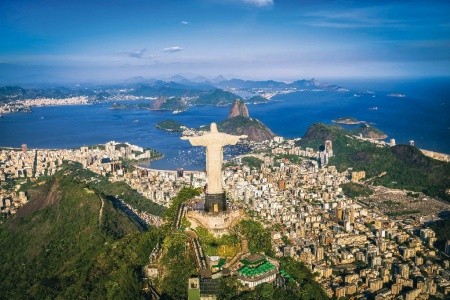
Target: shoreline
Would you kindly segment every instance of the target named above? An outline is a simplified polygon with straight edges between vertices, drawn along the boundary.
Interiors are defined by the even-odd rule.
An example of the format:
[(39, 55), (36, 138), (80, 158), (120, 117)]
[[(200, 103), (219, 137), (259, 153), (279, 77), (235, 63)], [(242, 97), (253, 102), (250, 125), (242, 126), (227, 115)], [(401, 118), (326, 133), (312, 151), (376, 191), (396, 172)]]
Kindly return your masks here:
[[(418, 148), (422, 153), (424, 155), (433, 159), (438, 160), (444, 162), (450, 162), (450, 154), (419, 148)], [(55, 151), (62, 150), (75, 150), (81, 147), (91, 147), (89, 146), (100, 145), (98, 144), (92, 145), (68, 148), (28, 148), (27, 151), (51, 151), (51, 150)], [(168, 172), (177, 172), (177, 169), (158, 169), (139, 165), (140, 161), (135, 161), (137, 162), (133, 163), (134, 167), (144, 170), (150, 171), (161, 172), (161, 171)], [(16, 147), (0, 146), (0, 151), (5, 150), (22, 151), (22, 147)], [(164, 158), (166, 154), (160, 152), (161, 156), (156, 158), (150, 159), (150, 162), (160, 160)], [(184, 172), (193, 173), (199, 173), (204, 172), (199, 170), (190, 170), (184, 169)], [(145, 150), (155, 150), (153, 149), (145, 148)], [(365, 139), (367, 140), (371, 140), (375, 142), (375, 140), (371, 139)], [(380, 142), (377, 139), (376, 142)]]

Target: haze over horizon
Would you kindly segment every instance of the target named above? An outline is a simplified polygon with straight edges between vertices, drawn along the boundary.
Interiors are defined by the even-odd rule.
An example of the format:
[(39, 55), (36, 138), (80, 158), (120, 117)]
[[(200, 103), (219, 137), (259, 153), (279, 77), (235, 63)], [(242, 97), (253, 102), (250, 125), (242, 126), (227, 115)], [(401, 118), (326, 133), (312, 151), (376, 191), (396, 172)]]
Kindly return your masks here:
[(324, 78), (450, 76), (450, 3), (443, 1), (316, 1), (253, 0), (237, 0), (147, 1), (143, 0), (83, 1), (64, 2), (53, 0), (20, 1), (0, 2), (0, 84), (90, 81), (114, 81), (136, 76), (161, 78), (179, 74), (189, 77), (203, 76), (213, 78), (219, 75), (249, 79), (270, 79), (290, 81), (302, 78)]

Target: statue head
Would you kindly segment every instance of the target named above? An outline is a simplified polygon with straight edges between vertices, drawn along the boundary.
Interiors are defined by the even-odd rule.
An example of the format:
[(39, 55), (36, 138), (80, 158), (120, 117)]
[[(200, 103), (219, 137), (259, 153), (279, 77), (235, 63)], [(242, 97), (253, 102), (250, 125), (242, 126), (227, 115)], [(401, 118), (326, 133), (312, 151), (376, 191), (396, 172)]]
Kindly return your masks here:
[(210, 131), (213, 132), (218, 132), (217, 124), (213, 122), (212, 124), (211, 122)]

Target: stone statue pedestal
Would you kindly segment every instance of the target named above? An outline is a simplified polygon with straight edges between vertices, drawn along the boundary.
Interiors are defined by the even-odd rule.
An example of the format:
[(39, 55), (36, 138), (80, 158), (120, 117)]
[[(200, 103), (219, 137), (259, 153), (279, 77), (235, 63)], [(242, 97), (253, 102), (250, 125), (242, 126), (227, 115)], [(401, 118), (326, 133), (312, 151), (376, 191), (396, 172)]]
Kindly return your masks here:
[(219, 237), (225, 234), (229, 234), (231, 232), (229, 230), (243, 218), (245, 214), (243, 210), (239, 209), (230, 210), (218, 213), (209, 213), (192, 210), (189, 210), (186, 214), (186, 218), (191, 224), (191, 228), (195, 229), (199, 226), (205, 228), (216, 237)]
[(223, 193), (213, 194), (206, 193), (205, 200), (205, 212), (210, 213), (218, 213), (226, 211), (227, 208), (226, 203), (226, 196), (224, 192)]

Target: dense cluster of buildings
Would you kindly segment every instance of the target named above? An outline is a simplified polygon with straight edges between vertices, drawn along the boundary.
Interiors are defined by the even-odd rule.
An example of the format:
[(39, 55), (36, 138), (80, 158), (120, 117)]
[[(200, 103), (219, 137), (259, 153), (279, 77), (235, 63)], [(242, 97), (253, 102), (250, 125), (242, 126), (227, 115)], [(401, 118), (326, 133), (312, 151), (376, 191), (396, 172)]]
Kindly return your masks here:
[(172, 197), (173, 199), (183, 186), (204, 187), (206, 183), (206, 176), (204, 172), (196, 171), (185, 171), (181, 169), (176, 171), (151, 169), (136, 167), (135, 170), (124, 175), (124, 179), (129, 185), (147, 198), (156, 203), (167, 207), (170, 205)]
[[(297, 147), (294, 141), (278, 137), (254, 146), (256, 151), (248, 155), (259, 158), (261, 165), (251, 166), (240, 163), (245, 160), (241, 157), (236, 158), (236, 163), (223, 170), (223, 185), (231, 202), (239, 205), (271, 228), (278, 224), (281, 229), (272, 231), (272, 241), (277, 256), (288, 256), (304, 262), (312, 272), (318, 274), (317, 278), (329, 296), (384, 300), (393, 299), (427, 299), (432, 295), (442, 299), (450, 295), (450, 259), (432, 246), (436, 240), (435, 233), (417, 220), (409, 219), (392, 219), (367, 206), (366, 202), (347, 198), (342, 191), (341, 184), (362, 179), (366, 175), (356, 171), (339, 173), (334, 166), (328, 165), (328, 160), (333, 154), (332, 143), (327, 141), (323, 152)], [(206, 177), (203, 172), (153, 170), (137, 167), (125, 172), (122, 167), (123, 160), (151, 159), (155, 153), (129, 144), (110, 142), (104, 145), (74, 149), (48, 150), (28, 150), (25, 144), (21, 149), (0, 149), (0, 183), (13, 179), (20, 184), (20, 180), (54, 174), (65, 160), (76, 161), (96, 173), (109, 176), (110, 180), (123, 180), (148, 199), (164, 206), (169, 206), (171, 200), (183, 186), (205, 187)], [(272, 282), (279, 271), (275, 262), (259, 256), (248, 257), (246, 262), (237, 272), (238, 279), (250, 289), (263, 282)], [(16, 208), (27, 201), (26, 193), (0, 190), (1, 212), (14, 213)], [(450, 255), (450, 242), (447, 248)]]
[[(261, 168), (253, 168), (242, 166), (227, 169), (225, 173), (225, 182), (229, 197), (243, 204), (268, 225), (283, 224), (283, 230), (272, 232), (273, 242), (279, 256), (289, 256), (302, 261), (314, 272), (318, 274), (318, 279), (330, 297), (355, 297), (359, 299), (428, 299), (430, 295), (444, 298), (450, 295), (450, 259), (432, 246), (436, 240), (435, 233), (414, 219), (394, 220), (367, 207), (361, 202), (346, 198), (339, 185), (352, 179), (356, 181), (365, 177), (363, 173), (338, 173), (333, 166), (320, 166), (320, 156), (308, 155), (308, 151), (297, 149), (292, 142), (279, 140), (272, 143), (272, 154), (293, 154), (296, 150), (301, 155), (314, 159), (306, 159), (293, 163), (282, 157), (275, 159), (273, 155), (260, 156), (262, 163)], [(283, 242), (282, 235), (289, 238), (290, 244)]]
[(43, 98), (31, 99), (19, 100), (11, 102), (6, 102), (0, 105), (0, 115), (10, 113), (21, 111), (30, 111), (30, 107), (52, 106), (73, 105), (79, 105), (88, 104), (89, 102), (88, 98), (84, 96), (79, 96), (75, 97), (71, 97), (58, 99), (54, 98)]

